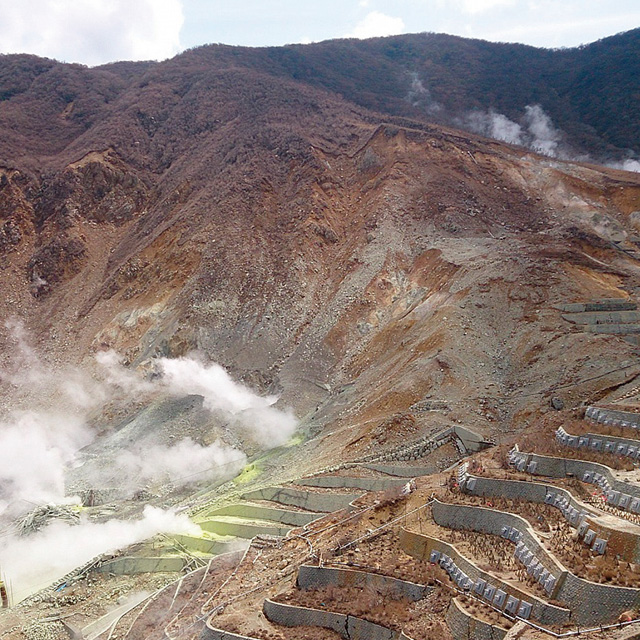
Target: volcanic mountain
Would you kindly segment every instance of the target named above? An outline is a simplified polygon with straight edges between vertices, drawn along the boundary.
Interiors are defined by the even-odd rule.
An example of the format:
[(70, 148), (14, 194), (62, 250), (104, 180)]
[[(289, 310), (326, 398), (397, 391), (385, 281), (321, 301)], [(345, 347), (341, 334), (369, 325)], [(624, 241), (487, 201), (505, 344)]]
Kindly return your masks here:
[[(277, 407), (290, 408), (299, 423), (296, 439), (270, 457), (260, 458), (263, 446), (230, 432), (223, 419), (203, 417), (202, 404), (154, 399), (152, 421), (141, 401), (93, 412), (94, 456), (114, 445), (123, 426), (146, 420), (149, 428), (208, 442), (220, 437), (262, 462), (255, 467), (279, 481), (415, 443), (448, 427), (464, 428), (488, 446), (528, 427), (553, 406), (572, 408), (584, 402), (632, 392), (638, 374), (637, 341), (584, 329), (561, 315), (561, 305), (593, 300), (635, 298), (640, 282), (640, 175), (630, 172), (552, 158), (445, 125), (441, 114), (406, 96), (415, 83), (446, 111), (462, 95), (470, 108), (497, 109), (512, 117), (528, 104), (542, 104), (576, 147), (595, 153), (639, 149), (637, 103), (619, 99), (591, 107), (585, 96), (597, 85), (612, 96), (638, 79), (637, 56), (628, 76), (614, 77), (605, 70), (637, 47), (638, 30), (576, 50), (553, 52), (428, 35), (255, 50), (218, 46), (195, 49), (163, 63), (118, 63), (92, 69), (26, 56), (0, 57), (0, 263), (3, 371), (14, 371), (15, 325), (24, 326), (35, 351), (54, 375), (66, 376), (70, 367), (95, 375), (95, 355), (114, 350), (129, 370), (153, 380), (157, 359), (178, 359), (197, 352), (205, 362), (216, 362), (257, 394), (278, 396)], [(38, 391), (4, 376), (3, 412), (36, 402)], [(508, 75), (528, 68), (518, 100), (489, 79)], [(468, 84), (455, 70), (469, 58), (480, 71)], [(595, 59), (603, 63), (602, 75), (592, 80)], [(569, 102), (574, 106), (564, 119), (557, 116)], [(544, 65), (551, 77), (535, 74)]]

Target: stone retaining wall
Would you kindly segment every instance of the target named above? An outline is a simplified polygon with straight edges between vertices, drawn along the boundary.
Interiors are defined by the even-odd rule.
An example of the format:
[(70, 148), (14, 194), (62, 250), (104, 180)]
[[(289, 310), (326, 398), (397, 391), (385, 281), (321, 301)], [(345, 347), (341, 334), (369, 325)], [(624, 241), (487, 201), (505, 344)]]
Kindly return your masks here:
[(111, 573), (117, 575), (132, 575), (144, 573), (165, 573), (180, 572), (186, 567), (187, 561), (181, 557), (123, 557), (107, 561), (96, 567), (95, 571), (99, 573)]
[(377, 624), (349, 615), (274, 602), (267, 599), (263, 605), (263, 613), (268, 620), (277, 624), (290, 627), (305, 626), (315, 626), (329, 629), (341, 635), (346, 640), (358, 640), (364, 638), (368, 640), (398, 640), (399, 633)]
[(636, 413), (602, 408), (594, 406), (590, 406), (586, 408), (585, 417), (595, 422), (617, 427), (617, 426), (640, 429), (640, 414)]
[(508, 630), (495, 625), (492, 625), (477, 618), (464, 611), (458, 602), (453, 598), (447, 610), (445, 619), (454, 639), (455, 640), (503, 640)]
[(298, 511), (293, 511), (260, 505), (256, 505), (247, 503), (239, 503), (225, 506), (211, 511), (207, 514), (207, 518), (214, 518), (217, 516), (225, 515), (246, 518), (252, 520), (260, 520), (280, 523), (298, 527), (303, 526), (319, 518), (317, 513)]
[(438, 448), (452, 441), (455, 437), (455, 430), (451, 427), (434, 434), (423, 438), (413, 443), (382, 454), (372, 454), (361, 459), (361, 462), (382, 462), (405, 461), (415, 461), (425, 457)]
[(371, 463), (367, 463), (362, 465), (369, 469), (394, 476), (407, 478), (411, 478), (435, 474), (440, 471), (435, 464), (426, 466), (404, 466), (388, 464)]
[(509, 538), (503, 534), (504, 527), (517, 530), (520, 534), (517, 541), (524, 543), (537, 559), (551, 575), (558, 579), (565, 570), (563, 566), (550, 556), (530, 527), (527, 521), (517, 515), (488, 508), (444, 503), (435, 500), (432, 506), (433, 519), (437, 524), (446, 528), (473, 531)]
[(520, 601), (530, 603), (532, 607), (530, 617), (543, 625), (561, 625), (569, 620), (572, 612), (567, 609), (550, 604), (533, 595), (497, 578), (493, 575), (484, 571), (460, 553), (453, 545), (423, 534), (416, 533), (405, 529), (401, 529), (399, 542), (402, 549), (409, 555), (419, 560), (429, 561), (433, 550), (441, 554), (446, 554), (475, 582), (482, 580), (498, 589), (502, 590), (508, 595)]
[(351, 503), (362, 495), (358, 493), (346, 494), (337, 494), (321, 493), (296, 489), (292, 487), (268, 487), (246, 493), (241, 498), (250, 500), (255, 499), (270, 501), (286, 505), (294, 506), (314, 512), (330, 513), (349, 507)]
[(431, 588), (411, 582), (369, 572), (331, 567), (321, 567), (304, 565), (299, 568), (297, 583), (300, 589), (317, 589), (329, 586), (370, 588), (398, 599), (405, 598), (411, 601), (420, 600), (431, 592)]
[(300, 479), (296, 483), (305, 486), (324, 488), (355, 488), (367, 491), (381, 491), (396, 487), (399, 487), (407, 483), (407, 478), (381, 477), (363, 477), (335, 476), (327, 475)]
[(577, 528), (583, 522), (587, 522), (590, 529), (596, 532), (596, 539), (606, 539), (606, 553), (618, 556), (624, 560), (635, 563), (640, 561), (640, 528), (628, 522), (620, 521), (621, 527), (617, 528), (602, 520), (601, 513), (577, 499), (568, 491), (560, 487), (541, 483), (498, 479), (467, 475), (467, 479), (461, 487), (464, 492), (473, 495), (499, 497), (548, 504), (559, 509), (572, 527)]
[(542, 546), (526, 521), (519, 516), (485, 508), (441, 503), (436, 501), (433, 506), (433, 518), (439, 525), (459, 529), (466, 529), (488, 533), (499, 532), (505, 524), (519, 530), (521, 534), (521, 539), (543, 565), (551, 572), (550, 566), (559, 567), (561, 574), (554, 573), (555, 582), (551, 597), (567, 604), (572, 611), (572, 618), (577, 624), (594, 625), (608, 622), (618, 617), (623, 611), (635, 608), (640, 605), (640, 590), (595, 583), (579, 577), (566, 570), (550, 556)]
[(234, 522), (229, 522), (212, 519), (202, 521), (197, 523), (200, 527), (206, 531), (220, 535), (225, 535), (248, 539), (252, 538), (258, 535), (286, 536), (291, 529), (291, 527), (285, 525), (252, 523), (248, 520), (246, 523)]

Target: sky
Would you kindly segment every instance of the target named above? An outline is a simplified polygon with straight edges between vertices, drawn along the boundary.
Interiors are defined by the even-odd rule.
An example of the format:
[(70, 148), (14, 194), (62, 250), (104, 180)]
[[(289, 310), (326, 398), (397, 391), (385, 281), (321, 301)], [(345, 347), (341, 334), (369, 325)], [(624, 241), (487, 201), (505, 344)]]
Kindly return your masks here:
[(118, 60), (163, 60), (191, 47), (212, 43), (252, 46), (268, 46), (309, 42), (348, 37), (363, 38), (421, 32), (438, 32), (502, 42), (519, 42), (541, 47), (573, 47), (640, 26), (640, 0), (77, 0), (0, 0), (0, 53), (30, 53), (67, 62), (77, 62), (92, 66)]

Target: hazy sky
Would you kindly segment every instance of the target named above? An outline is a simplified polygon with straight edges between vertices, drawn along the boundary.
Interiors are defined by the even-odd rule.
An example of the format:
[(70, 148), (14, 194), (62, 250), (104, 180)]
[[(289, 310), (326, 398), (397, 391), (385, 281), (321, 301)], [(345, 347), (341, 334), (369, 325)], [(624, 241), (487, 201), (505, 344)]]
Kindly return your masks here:
[(576, 46), (640, 26), (640, 0), (0, 0), (0, 53), (27, 52), (66, 61), (93, 65), (123, 59), (166, 59), (187, 48), (215, 42), (253, 46), (279, 45), (348, 37), (368, 37), (427, 31), (447, 33), (496, 41), (517, 42), (546, 47)]

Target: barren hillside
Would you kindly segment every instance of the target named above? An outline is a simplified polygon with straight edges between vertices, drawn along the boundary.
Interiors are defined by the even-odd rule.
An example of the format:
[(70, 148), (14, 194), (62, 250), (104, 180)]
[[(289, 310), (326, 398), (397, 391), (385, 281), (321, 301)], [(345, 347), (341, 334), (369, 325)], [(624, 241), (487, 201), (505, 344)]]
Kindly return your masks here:
[[(117, 64), (94, 70), (21, 56), (1, 59), (16, 85), (0, 103), (0, 251), (2, 372), (15, 371), (15, 326), (21, 326), (51, 381), (79, 371), (90, 380), (100, 375), (95, 356), (113, 350), (136, 380), (154, 384), (160, 359), (172, 361), (197, 353), (202, 362), (219, 364), (256, 394), (278, 396), (277, 410), (290, 409), (298, 424), (295, 435), (275, 450), (236, 431), (224, 416), (209, 415), (197, 387), (168, 395), (155, 387), (149, 397), (135, 391), (121, 403), (90, 405), (91, 442), (83, 441), (85, 470), (152, 435), (163, 442), (186, 436), (205, 446), (218, 439), (250, 456), (240, 483), (225, 489), (236, 494), (259, 483), (282, 482), (345, 463), (371, 461), (455, 427), (471, 430), (473, 437), (495, 445), (533, 428), (555, 406), (568, 411), (589, 402), (633, 396), (640, 369), (634, 332), (599, 332), (561, 306), (605, 299), (636, 300), (640, 283), (640, 175), (591, 165), (563, 162), (412, 117), (371, 111), (325, 88), (228, 59), (223, 64), (192, 53), (161, 64)], [(7, 425), (14, 410), (49, 401), (46, 390), (3, 375), (2, 411)], [(187, 505), (195, 513), (208, 501), (226, 495), (202, 482), (193, 489), (151, 488), (156, 505)], [(449, 442), (429, 464), (440, 472), (461, 456)], [(101, 491), (81, 469), (67, 471), (75, 489)], [(113, 508), (125, 518), (141, 511), (140, 496)], [(613, 324), (631, 325), (639, 320), (631, 315)]]

